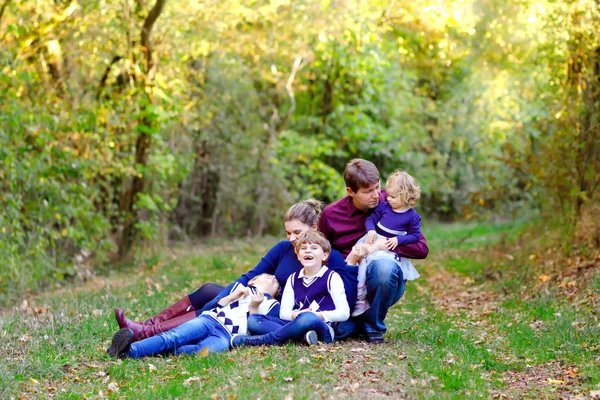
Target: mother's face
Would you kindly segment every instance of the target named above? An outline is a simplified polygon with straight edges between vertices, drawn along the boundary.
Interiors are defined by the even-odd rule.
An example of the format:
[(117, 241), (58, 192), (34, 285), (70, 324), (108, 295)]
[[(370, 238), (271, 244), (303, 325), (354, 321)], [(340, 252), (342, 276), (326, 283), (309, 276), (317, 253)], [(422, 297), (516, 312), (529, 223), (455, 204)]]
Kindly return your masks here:
[(285, 221), (284, 226), (285, 224), (285, 229), (288, 240), (290, 240), (293, 245), (301, 234), (310, 230), (316, 230), (317, 226), (315, 225), (311, 226), (301, 222), (296, 219), (288, 221)]

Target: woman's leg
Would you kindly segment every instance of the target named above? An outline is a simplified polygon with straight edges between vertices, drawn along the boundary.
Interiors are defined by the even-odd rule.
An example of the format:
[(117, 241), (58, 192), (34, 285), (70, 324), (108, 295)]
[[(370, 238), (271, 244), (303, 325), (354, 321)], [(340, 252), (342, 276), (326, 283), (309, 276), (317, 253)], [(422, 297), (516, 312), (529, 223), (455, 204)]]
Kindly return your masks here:
[(313, 330), (317, 333), (319, 340), (329, 344), (333, 340), (329, 326), (319, 317), (315, 314), (311, 312), (306, 312), (301, 314), (294, 320), (288, 323), (277, 330), (264, 335), (254, 336), (237, 335), (232, 341), (232, 345), (235, 347), (244, 345), (249, 346), (254, 346), (283, 344), (289, 341), (295, 341), (300, 342), (306, 333)]
[(207, 348), (209, 353), (221, 352), (229, 349), (230, 343), (231, 335), (222, 325), (218, 324), (220, 326), (212, 329), (210, 335), (193, 345), (187, 345), (179, 347), (175, 350), (175, 355), (187, 354), (190, 355), (198, 353)]
[(195, 310), (199, 310), (203, 308), (206, 304), (213, 300), (223, 289), (223, 286), (218, 285), (213, 283), (206, 283), (197, 290), (189, 295), (188, 296), (192, 305)]
[[(211, 300), (224, 288), (213, 283), (207, 283), (191, 294), (184, 297), (178, 301), (148, 320), (139, 323), (130, 320), (125, 317), (123, 311), (119, 308), (115, 309), (115, 316), (120, 328), (130, 328), (136, 334), (135, 339), (137, 340), (153, 336), (158, 333), (171, 329), (201, 313), (194, 314), (188, 314), (200, 309)], [(154, 334), (143, 334), (143, 325), (156, 325), (182, 316), (184, 315), (191, 315), (191, 318), (184, 319), (175, 325), (171, 324), (165, 329), (158, 328)]]
[(288, 323), (290, 322), (279, 318), (260, 314), (253, 314), (248, 317), (247, 327), (249, 334), (256, 335), (260, 335), (269, 333), (277, 330)]
[(217, 295), (201, 307), (196, 309), (196, 315), (200, 315), (205, 311), (210, 310), (218, 306), (218, 301), (231, 293), (231, 290), (236, 283), (237, 282), (233, 282), (228, 285), (220, 290)]
[(132, 344), (126, 356), (132, 358), (138, 358), (165, 353), (174, 350), (179, 347), (193, 343), (197, 343), (208, 336), (214, 328), (214, 325), (221, 325), (209, 316), (200, 316), (164, 333)]

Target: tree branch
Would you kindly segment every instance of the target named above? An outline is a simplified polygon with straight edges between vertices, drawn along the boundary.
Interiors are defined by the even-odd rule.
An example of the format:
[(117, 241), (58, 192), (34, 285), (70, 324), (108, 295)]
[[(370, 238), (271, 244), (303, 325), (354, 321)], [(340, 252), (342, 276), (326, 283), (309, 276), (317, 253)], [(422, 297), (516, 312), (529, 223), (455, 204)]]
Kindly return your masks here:
[(2, 5), (0, 9), (0, 23), (1, 23), (3, 15), (7, 7), (11, 0), (6, 0)]
[(103, 75), (100, 82), (97, 93), (97, 98), (99, 98), (101, 94), (106, 83), (106, 81), (111, 70), (113, 65), (122, 59), (122, 57), (117, 55), (118, 56), (114, 56), (112, 60), (108, 66), (107, 66)]
[(296, 75), (298, 71), (302, 66), (302, 57), (297, 57), (294, 62), (293, 68), (287, 81), (285, 87), (291, 103), (290, 107), (281, 122), (280, 127), (284, 127), (291, 116), (295, 110), (296, 106), (294, 91), (292, 86)]
[(154, 24), (160, 15), (164, 7), (166, 0), (157, 0), (154, 6), (150, 12), (145, 20), (142, 28), (141, 39), (141, 44), (144, 51), (146, 55), (146, 66), (147, 68), (146, 73), (149, 73), (153, 66), (152, 61), (152, 51), (150, 39), (150, 35)]

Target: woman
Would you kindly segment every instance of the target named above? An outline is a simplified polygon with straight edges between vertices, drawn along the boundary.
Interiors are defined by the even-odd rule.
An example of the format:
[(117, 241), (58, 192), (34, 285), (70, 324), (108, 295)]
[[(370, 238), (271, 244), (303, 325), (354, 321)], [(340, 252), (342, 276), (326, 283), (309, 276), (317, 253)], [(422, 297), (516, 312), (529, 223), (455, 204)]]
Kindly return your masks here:
[[(134, 333), (134, 341), (154, 336), (178, 326), (196, 317), (204, 311), (214, 308), (219, 300), (229, 294), (233, 286), (238, 282), (246, 286), (251, 279), (263, 273), (275, 275), (282, 289), (289, 276), (303, 268), (294, 251), (294, 244), (301, 234), (310, 230), (317, 230), (318, 219), (323, 207), (321, 202), (310, 199), (295, 204), (289, 208), (284, 216), (284, 225), (288, 240), (281, 241), (271, 248), (254, 268), (241, 276), (238, 280), (223, 288), (217, 285), (210, 283), (203, 286), (193, 293), (184, 297), (180, 300), (152, 318), (140, 323), (131, 321), (126, 318), (120, 308), (115, 309), (115, 316), (120, 328), (130, 328)], [(347, 299), (351, 311), (354, 307), (357, 290), (357, 268), (347, 265), (343, 257), (339, 252), (332, 250), (327, 266), (338, 273), (343, 280)], [(352, 264), (356, 264), (360, 260), (347, 260)]]

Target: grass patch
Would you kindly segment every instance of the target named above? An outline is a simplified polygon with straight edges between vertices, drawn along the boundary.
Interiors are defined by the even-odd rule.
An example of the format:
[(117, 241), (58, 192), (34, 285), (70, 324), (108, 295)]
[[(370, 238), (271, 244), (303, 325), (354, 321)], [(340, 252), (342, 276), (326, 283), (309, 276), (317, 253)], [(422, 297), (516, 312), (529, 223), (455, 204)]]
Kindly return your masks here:
[[(0, 356), (5, 360), (0, 365), (0, 398), (29, 397), (88, 398), (102, 396), (133, 398), (232, 398), (293, 399), (386, 397), (391, 398), (488, 398), (504, 394), (510, 397), (558, 397), (589, 393), (600, 385), (597, 310), (600, 280), (597, 274), (590, 277), (575, 295), (567, 296), (555, 285), (540, 286), (537, 282), (519, 279), (531, 273), (505, 257), (488, 258), (496, 251), (485, 246), (513, 241), (526, 223), (503, 223), (492, 224), (430, 225), (426, 231), (432, 251), (430, 259), (415, 263), (423, 278), (408, 284), (405, 296), (390, 311), (386, 320), (388, 331), (385, 345), (374, 346), (355, 340), (310, 348), (292, 345), (282, 347), (241, 349), (207, 356), (157, 357), (135, 360), (113, 361), (104, 352), (117, 328), (111, 310), (122, 306), (129, 316), (136, 319), (147, 318), (208, 281), (225, 284), (253, 266), (276, 240), (272, 238), (223, 244), (218, 242), (192, 248), (179, 248), (124, 271), (114, 271), (83, 286), (64, 285), (56, 292), (43, 294), (4, 312), (0, 318)], [(498, 280), (489, 280), (489, 266), (504, 272)]]

